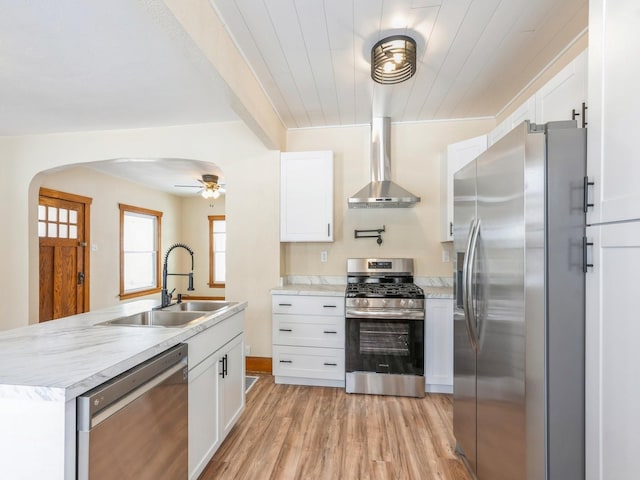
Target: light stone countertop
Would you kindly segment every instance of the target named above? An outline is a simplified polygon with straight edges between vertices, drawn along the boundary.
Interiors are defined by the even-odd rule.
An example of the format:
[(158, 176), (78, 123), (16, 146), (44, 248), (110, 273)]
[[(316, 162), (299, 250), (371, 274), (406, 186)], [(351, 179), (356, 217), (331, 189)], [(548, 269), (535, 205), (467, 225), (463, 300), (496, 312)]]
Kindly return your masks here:
[(192, 325), (177, 328), (94, 325), (101, 322), (148, 310), (157, 305), (157, 300), (140, 300), (105, 309), (6, 331), (0, 332), (0, 398), (25, 398), (51, 400), (71, 399), (99, 385), (121, 373), (210, 327), (246, 308), (248, 302), (232, 302), (231, 306), (220, 311), (208, 313), (209, 318)]

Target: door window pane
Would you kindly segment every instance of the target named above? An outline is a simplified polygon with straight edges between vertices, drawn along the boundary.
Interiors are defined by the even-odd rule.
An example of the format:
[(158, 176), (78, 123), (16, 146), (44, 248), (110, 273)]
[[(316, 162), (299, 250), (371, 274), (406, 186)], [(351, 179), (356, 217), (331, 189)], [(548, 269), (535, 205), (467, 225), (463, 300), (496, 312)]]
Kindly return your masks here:
[(57, 220), (57, 209), (58, 208), (49, 206), (48, 209), (48, 220), (51, 222), (56, 222)]

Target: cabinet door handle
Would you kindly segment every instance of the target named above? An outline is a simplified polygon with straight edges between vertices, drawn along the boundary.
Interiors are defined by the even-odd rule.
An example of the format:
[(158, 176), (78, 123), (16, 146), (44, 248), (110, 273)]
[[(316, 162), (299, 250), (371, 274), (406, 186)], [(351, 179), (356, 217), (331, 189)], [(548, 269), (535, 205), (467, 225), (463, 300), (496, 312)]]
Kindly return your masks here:
[(337, 305), (323, 305), (323, 308), (337, 308)]
[(224, 361), (224, 357), (222, 357), (219, 361), (219, 362), (221, 365), (219, 375), (223, 378), (225, 378), (225, 372)]
[(594, 243), (588, 241), (587, 237), (583, 237), (583, 273), (587, 273), (589, 268), (593, 268), (595, 264), (591, 263), (588, 263), (588, 247), (593, 247)]
[(228, 356), (226, 353), (224, 356), (224, 369), (225, 377), (228, 376)]
[(590, 183), (588, 176), (583, 177), (583, 198), (584, 212), (587, 213), (590, 207), (594, 207), (594, 203), (589, 203), (589, 194), (588, 190), (590, 186), (594, 186), (595, 182), (591, 181)]
[(290, 329), (280, 328), (279, 331), (284, 332), (292, 332), (292, 329)]
[(323, 333), (328, 334), (337, 334), (337, 331), (330, 331), (326, 330), (324, 331), (323, 332)]
[(285, 363), (292, 364), (292, 361), (290, 360), (282, 360), (278, 361), (281, 363)]
[(337, 363), (334, 363), (324, 362), (324, 365), (327, 366), (337, 366)]
[(289, 306), (289, 307), (293, 305), (290, 303), (280, 303), (277, 305), (282, 306)]
[(449, 222), (449, 235), (452, 236), (453, 236), (453, 222)]
[(330, 231), (330, 223), (328, 223), (327, 226), (327, 237), (330, 237), (331, 236)]

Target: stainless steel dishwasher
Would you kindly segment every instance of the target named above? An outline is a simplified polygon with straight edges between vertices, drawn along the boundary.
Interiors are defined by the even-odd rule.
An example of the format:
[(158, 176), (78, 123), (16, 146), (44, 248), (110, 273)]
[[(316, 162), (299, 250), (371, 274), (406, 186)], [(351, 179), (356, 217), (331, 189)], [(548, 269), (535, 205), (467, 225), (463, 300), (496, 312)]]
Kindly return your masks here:
[(188, 475), (188, 387), (187, 344), (181, 344), (137, 366), (77, 398), (77, 478), (94, 480), (161, 479), (175, 480), (186, 479)]

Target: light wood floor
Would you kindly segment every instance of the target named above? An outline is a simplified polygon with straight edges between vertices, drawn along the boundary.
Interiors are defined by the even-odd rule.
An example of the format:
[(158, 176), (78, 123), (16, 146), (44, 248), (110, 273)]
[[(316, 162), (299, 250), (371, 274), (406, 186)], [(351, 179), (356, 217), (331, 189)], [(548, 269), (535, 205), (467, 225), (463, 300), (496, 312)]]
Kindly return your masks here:
[(463, 466), (454, 453), (452, 431), (452, 405), (450, 396), (432, 394), (423, 399), (368, 395), (346, 394), (343, 389), (333, 388), (275, 385), (272, 375), (260, 377), (248, 394), (246, 410), (201, 476), (199, 480), (228, 479), (301, 479), (308, 480), (425, 479), (470, 480)]

